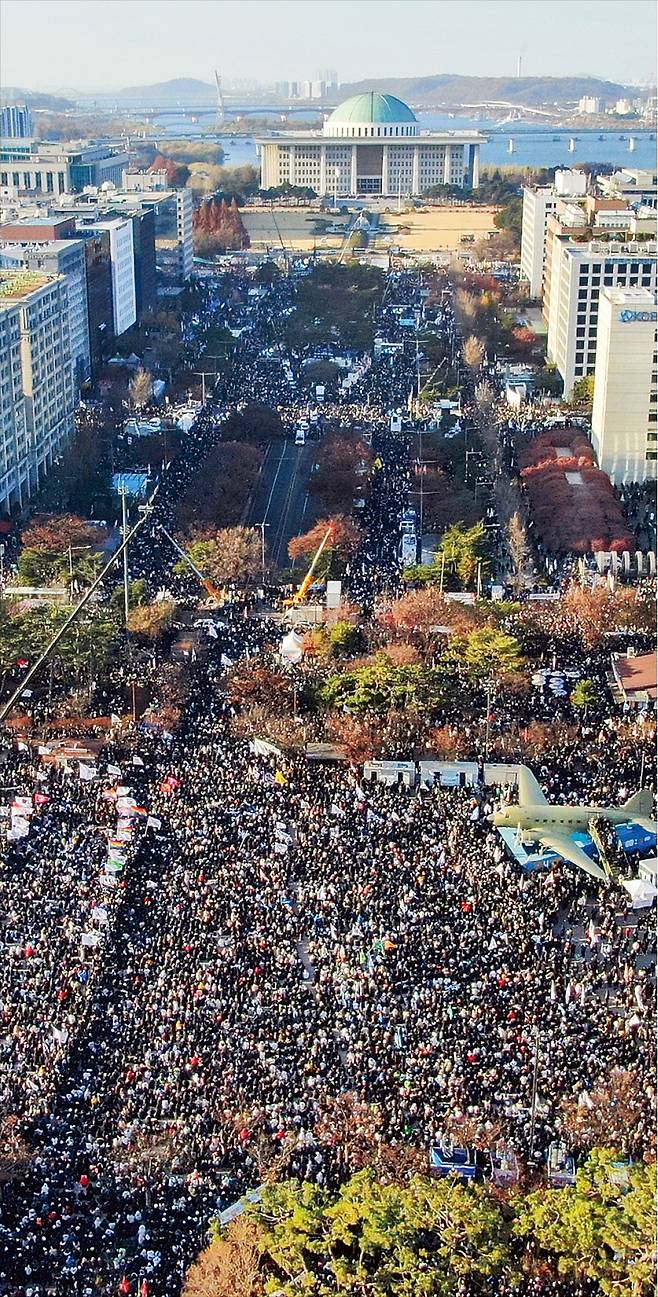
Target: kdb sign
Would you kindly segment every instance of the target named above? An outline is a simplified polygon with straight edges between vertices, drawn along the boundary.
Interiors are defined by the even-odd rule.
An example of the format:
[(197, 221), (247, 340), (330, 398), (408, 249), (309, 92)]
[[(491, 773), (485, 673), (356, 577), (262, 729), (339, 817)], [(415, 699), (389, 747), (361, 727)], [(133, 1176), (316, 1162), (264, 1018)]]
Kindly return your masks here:
[(652, 322), (656, 323), (658, 320), (658, 311), (644, 311), (622, 310), (619, 315), (620, 321), (624, 323), (635, 322)]

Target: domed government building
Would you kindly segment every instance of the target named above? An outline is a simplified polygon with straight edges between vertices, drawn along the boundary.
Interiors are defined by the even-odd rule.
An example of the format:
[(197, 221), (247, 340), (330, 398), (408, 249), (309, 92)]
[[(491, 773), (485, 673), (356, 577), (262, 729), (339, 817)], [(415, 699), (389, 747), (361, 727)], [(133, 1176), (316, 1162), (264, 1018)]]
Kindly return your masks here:
[(273, 132), (258, 138), (261, 169), (261, 187), (266, 189), (288, 184), (312, 188), (319, 196), (339, 198), (379, 195), (386, 197), (417, 196), (433, 185), (448, 184), (471, 190), (478, 186), (479, 150), (485, 138), (476, 131), (425, 132), (421, 130), (413, 111), (403, 101), (389, 94), (370, 92), (353, 96), (335, 109), (326, 120), (321, 132)]

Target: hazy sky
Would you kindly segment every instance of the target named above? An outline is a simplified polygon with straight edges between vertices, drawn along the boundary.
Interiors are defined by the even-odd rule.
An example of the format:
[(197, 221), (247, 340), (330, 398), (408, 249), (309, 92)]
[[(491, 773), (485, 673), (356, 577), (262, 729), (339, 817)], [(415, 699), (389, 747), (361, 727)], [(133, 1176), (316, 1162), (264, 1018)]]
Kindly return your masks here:
[(590, 74), (622, 82), (651, 82), (655, 79), (656, 7), (654, 0), (0, 0), (1, 84), (48, 90), (66, 87), (103, 90), (186, 76), (209, 80), (217, 66), (226, 80), (249, 76), (261, 81), (315, 77), (319, 68), (335, 68), (341, 81), (380, 76), (455, 73), (481, 75), (515, 75), (518, 54), (522, 54), (524, 75)]

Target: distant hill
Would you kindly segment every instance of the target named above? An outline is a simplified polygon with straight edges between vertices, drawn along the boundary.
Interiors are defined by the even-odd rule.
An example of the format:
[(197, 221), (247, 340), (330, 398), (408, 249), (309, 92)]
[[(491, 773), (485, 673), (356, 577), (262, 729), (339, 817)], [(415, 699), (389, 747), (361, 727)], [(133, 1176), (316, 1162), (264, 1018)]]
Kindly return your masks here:
[(599, 97), (609, 102), (632, 93), (633, 98), (638, 91), (623, 85), (585, 76), (552, 78), (548, 77), (479, 77), (442, 74), (423, 77), (369, 79), (341, 86), (334, 97), (337, 103), (354, 94), (374, 90), (395, 95), (411, 105), (452, 107), (468, 104), (479, 104), (489, 101), (501, 101), (532, 107), (555, 105), (561, 107), (586, 95)]
[(62, 97), (33, 91), (16, 87), (3, 87), (1, 94), (2, 104), (26, 104), (32, 109), (39, 109), (50, 110), (54, 112), (61, 112), (75, 108), (75, 101)]
[(216, 98), (216, 88), (210, 83), (193, 78), (178, 78), (150, 85), (128, 87), (113, 93), (112, 98), (116, 101), (126, 100), (157, 104), (183, 102), (187, 101), (197, 104), (205, 101), (214, 102)]

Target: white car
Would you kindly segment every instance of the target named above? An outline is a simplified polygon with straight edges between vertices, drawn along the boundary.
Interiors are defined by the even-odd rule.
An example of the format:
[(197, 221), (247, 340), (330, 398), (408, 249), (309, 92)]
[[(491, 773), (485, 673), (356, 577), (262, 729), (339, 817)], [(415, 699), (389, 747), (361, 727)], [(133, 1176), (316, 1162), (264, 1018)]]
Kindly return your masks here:
[(295, 435), (295, 446), (304, 446), (306, 442), (306, 434), (304, 429), (298, 428)]

